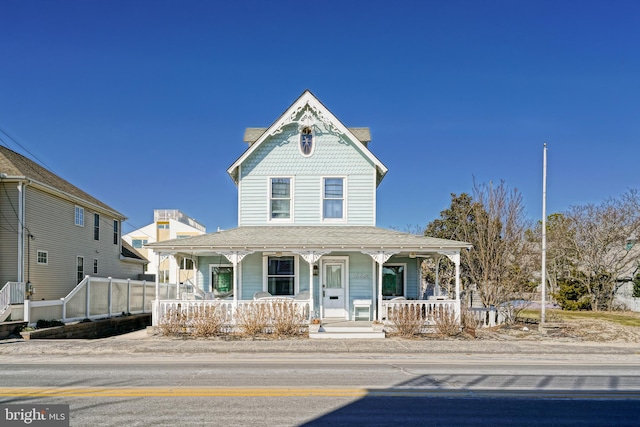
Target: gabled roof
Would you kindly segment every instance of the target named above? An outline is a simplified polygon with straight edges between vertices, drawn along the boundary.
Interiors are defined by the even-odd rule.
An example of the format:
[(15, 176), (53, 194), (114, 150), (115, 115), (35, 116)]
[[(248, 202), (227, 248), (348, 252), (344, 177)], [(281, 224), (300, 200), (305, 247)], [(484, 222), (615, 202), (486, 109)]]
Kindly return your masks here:
[(121, 240), (121, 254), (123, 258), (134, 260), (148, 264), (150, 261), (124, 240)]
[(381, 181), (388, 170), (380, 160), (367, 148), (367, 144), (359, 138), (370, 139), (368, 128), (354, 128), (355, 132), (358, 136), (353, 131), (342, 124), (309, 90), (305, 90), (299, 98), (268, 128), (258, 136), (255, 135), (263, 128), (249, 128), (254, 130), (250, 131), (249, 134), (245, 133), (245, 140), (250, 139), (257, 138), (241, 156), (229, 167), (227, 171), (233, 180), (238, 184), (238, 170), (240, 165), (270, 136), (276, 133), (285, 126), (295, 121), (294, 117), (298, 114), (308, 105), (321, 116), (321, 120), (325, 123), (329, 123), (339, 132), (344, 135), (375, 165), (378, 177), (377, 182)]
[(49, 190), (53, 190), (67, 196), (80, 200), (109, 212), (115, 216), (120, 218), (125, 219), (126, 217), (109, 206), (94, 197), (83, 191), (26, 157), (0, 145), (0, 179), (26, 179), (34, 181)]
[(318, 249), (341, 250), (394, 250), (406, 252), (425, 252), (441, 250), (457, 250), (471, 247), (469, 243), (417, 235), (370, 226), (243, 226), (236, 228), (183, 239), (174, 239), (145, 245), (154, 250), (167, 250), (176, 252), (242, 250), (258, 251), (277, 250), (307, 250)]

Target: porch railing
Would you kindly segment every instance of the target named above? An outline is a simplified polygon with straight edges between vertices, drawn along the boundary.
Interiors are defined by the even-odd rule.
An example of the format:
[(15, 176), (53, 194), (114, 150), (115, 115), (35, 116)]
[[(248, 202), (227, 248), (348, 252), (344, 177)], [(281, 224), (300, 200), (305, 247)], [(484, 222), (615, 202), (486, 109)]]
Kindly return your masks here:
[[(31, 301), (25, 300), (25, 319), (29, 324), (33, 324), (40, 320), (59, 320), (66, 323), (86, 319), (106, 318), (121, 314), (135, 314), (152, 312), (153, 302), (156, 298), (156, 284), (152, 282), (123, 279), (103, 278), (86, 276), (67, 296), (58, 300)], [(177, 289), (175, 284), (160, 283), (160, 296), (166, 298), (175, 298)]]
[(0, 320), (10, 308), (10, 304), (21, 304), (24, 302), (25, 290), (25, 282), (7, 282), (0, 290)]
[(487, 308), (470, 308), (469, 311), (473, 316), (475, 320), (478, 327), (482, 328), (498, 326), (506, 323), (507, 315), (506, 308), (500, 308), (491, 307)]
[[(459, 303), (455, 300), (390, 300), (383, 302), (383, 318), (385, 324), (390, 324), (392, 320), (401, 314), (409, 313), (422, 319), (425, 327), (435, 325), (438, 316), (453, 314), (459, 319), (460, 313), (460, 308)], [(494, 308), (471, 308), (469, 311), (476, 321), (477, 327), (483, 328), (497, 326), (505, 323), (507, 319), (507, 314), (505, 309), (492, 307)]]
[(166, 319), (179, 313), (184, 320), (188, 322), (201, 313), (209, 311), (215, 308), (217, 313), (222, 317), (222, 321), (227, 324), (233, 325), (237, 324), (237, 312), (252, 305), (262, 305), (266, 307), (267, 317), (270, 321), (276, 318), (278, 311), (278, 304), (285, 302), (293, 305), (303, 321), (304, 325), (308, 322), (310, 310), (309, 300), (297, 300), (273, 298), (262, 300), (239, 300), (236, 307), (232, 300), (159, 300), (156, 308), (153, 313), (152, 324), (157, 327), (161, 319)]
[(447, 315), (453, 315), (459, 318), (459, 302), (455, 300), (389, 300), (382, 303), (382, 316), (384, 324), (389, 324), (397, 317), (408, 313), (422, 320), (425, 326), (435, 325), (438, 316)]

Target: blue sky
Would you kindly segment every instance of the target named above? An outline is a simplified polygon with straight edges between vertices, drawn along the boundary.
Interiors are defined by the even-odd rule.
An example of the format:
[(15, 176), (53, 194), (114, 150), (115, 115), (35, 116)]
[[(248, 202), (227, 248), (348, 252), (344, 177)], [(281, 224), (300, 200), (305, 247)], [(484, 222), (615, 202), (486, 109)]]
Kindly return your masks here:
[(245, 127), (268, 127), (307, 87), (347, 126), (371, 128), (371, 150), (390, 170), (378, 190), (378, 226), (388, 228), (423, 227), (450, 204), (450, 193), (470, 192), (473, 182), (503, 181), (523, 194), (528, 217), (541, 217), (543, 143), (548, 142), (547, 213), (558, 212), (574, 205), (599, 202), (638, 187), (640, 148), (640, 1), (402, 1), (134, 1), (36, 1), (0, 0), (0, 126), (23, 146), (0, 133), (1, 144), (25, 154), (24, 147), (51, 170), (129, 217), (125, 232), (152, 222), (153, 208), (178, 208), (205, 224), (209, 231), (237, 226), (237, 189), (225, 171), (246, 148), (242, 140)]

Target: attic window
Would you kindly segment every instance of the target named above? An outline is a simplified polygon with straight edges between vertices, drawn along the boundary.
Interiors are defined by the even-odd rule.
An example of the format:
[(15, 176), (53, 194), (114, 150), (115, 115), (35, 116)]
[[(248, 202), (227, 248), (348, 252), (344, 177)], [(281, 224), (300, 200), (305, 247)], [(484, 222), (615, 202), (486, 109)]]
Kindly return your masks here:
[(300, 150), (303, 156), (309, 156), (313, 154), (314, 148), (314, 138), (312, 128), (307, 126), (302, 128), (300, 135)]

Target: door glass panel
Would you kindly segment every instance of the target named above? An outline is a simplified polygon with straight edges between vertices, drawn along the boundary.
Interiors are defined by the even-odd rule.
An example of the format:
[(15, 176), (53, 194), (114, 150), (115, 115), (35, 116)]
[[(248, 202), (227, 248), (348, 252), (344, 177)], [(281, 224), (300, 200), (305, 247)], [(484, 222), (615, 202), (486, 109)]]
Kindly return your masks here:
[(342, 289), (342, 265), (327, 265), (325, 269), (326, 276), (325, 281), (326, 288), (331, 289)]

